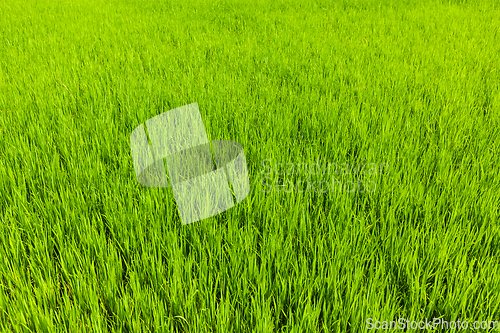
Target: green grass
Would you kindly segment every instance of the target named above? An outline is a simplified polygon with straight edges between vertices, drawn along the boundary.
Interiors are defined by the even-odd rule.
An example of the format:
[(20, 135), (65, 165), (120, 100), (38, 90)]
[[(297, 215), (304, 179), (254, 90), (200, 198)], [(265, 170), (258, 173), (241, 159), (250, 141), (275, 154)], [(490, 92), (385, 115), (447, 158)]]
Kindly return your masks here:
[[(130, 0), (26, 1), (0, 0), (0, 19), (0, 327), (2, 332), (147, 332), (367, 332), (366, 320), (429, 319), (460, 320), (500, 320), (500, 174), (500, 7), (497, 1), (378, 1), (374, 0), (234, 1), (148, 1)], [(241, 204), (215, 217), (184, 226), (180, 221), (172, 189), (144, 188), (136, 182), (128, 138), (135, 127), (157, 114), (197, 101), (210, 140), (235, 140), (242, 144), (248, 164), (252, 192)], [(362, 181), (377, 185), (372, 193), (332, 191), (324, 193), (290, 191), (290, 187), (277, 187), (266, 193), (262, 171), (278, 163), (311, 164), (317, 161), (334, 164), (387, 163), (387, 173), (334, 175), (341, 183)], [(330, 181), (331, 175), (273, 174), (267, 176), (286, 186), (303, 181)]]

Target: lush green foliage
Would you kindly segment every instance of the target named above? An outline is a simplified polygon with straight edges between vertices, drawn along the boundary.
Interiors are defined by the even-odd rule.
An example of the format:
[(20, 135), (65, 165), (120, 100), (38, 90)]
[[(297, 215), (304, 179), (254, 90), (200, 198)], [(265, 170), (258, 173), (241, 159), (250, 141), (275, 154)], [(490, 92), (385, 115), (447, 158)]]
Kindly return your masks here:
[[(0, 5), (0, 321), (1, 331), (136, 332), (144, 331), (229, 332), (365, 332), (367, 319), (381, 320), (441, 318), (448, 320), (500, 320), (499, 164), (500, 132), (500, 8), (497, 1), (387, 1), (367, 0), (227, 1), (59, 0), (25, 1), (1, 0)], [(136, 182), (128, 138), (134, 128), (154, 115), (197, 101), (210, 139), (231, 139), (243, 144), (250, 174), (252, 192), (240, 205), (214, 218), (182, 226), (171, 189), (144, 188)], [(305, 172), (264, 175), (269, 166), (285, 163), (310, 165), (319, 160), (323, 163), (356, 165), (388, 165), (384, 172), (310, 175)], [(372, 182), (375, 191), (298, 192), (289, 186), (304, 181), (330, 181), (332, 177), (341, 182)], [(270, 182), (279, 185), (268, 191)]]

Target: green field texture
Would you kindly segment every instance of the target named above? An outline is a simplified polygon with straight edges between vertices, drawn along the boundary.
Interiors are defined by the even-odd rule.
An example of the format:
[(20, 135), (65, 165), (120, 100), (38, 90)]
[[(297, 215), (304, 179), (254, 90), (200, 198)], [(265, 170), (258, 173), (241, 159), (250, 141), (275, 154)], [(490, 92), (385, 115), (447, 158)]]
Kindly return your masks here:
[[(500, 5), (499, 1), (375, 0), (205, 1), (85, 0), (0, 0), (0, 332), (366, 332), (368, 318), (380, 321), (442, 318), (448, 321), (500, 321)], [(235, 140), (243, 145), (252, 189), (245, 200), (232, 209), (202, 221), (182, 226), (172, 188), (146, 188), (137, 182), (129, 145), (131, 130), (160, 113), (197, 101), (210, 140)], [(334, 180), (340, 185), (327, 191), (298, 191), (299, 182), (317, 183)], [(314, 163), (349, 167), (349, 172), (313, 174)], [(376, 172), (353, 172), (359, 165), (370, 166)], [(358, 184), (355, 191), (345, 190), (345, 184)], [(374, 191), (363, 191), (368, 183)]]

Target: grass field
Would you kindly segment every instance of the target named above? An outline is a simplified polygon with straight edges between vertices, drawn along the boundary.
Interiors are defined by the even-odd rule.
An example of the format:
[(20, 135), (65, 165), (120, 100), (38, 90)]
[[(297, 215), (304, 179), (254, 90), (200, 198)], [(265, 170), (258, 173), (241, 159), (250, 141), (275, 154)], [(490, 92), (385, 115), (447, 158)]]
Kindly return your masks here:
[[(495, 0), (472, 1), (402, 0), (205, 1), (85, 0), (0, 0), (0, 329), (4, 332), (367, 332), (370, 321), (442, 319), (448, 321), (500, 321), (500, 3)], [(128, 140), (133, 129), (155, 115), (197, 101), (210, 140), (233, 140), (243, 144), (252, 191), (237, 207), (204, 221), (182, 225), (171, 188), (146, 188), (137, 183)], [(319, 192), (320, 182), (336, 185)], [(318, 165), (331, 172), (312, 172)], [(448, 331), (440, 325), (434, 331)]]

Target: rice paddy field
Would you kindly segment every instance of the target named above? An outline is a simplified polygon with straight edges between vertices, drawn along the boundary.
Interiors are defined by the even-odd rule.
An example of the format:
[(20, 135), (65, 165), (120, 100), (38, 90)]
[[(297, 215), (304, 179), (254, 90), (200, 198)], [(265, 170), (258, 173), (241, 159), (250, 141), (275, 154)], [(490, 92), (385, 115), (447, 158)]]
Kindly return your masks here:
[[(0, 0), (0, 332), (252, 332), (483, 331), (500, 331), (500, 3), (495, 0), (470, 1), (404, 0), (149, 1), (141, 0)], [(233, 208), (208, 219), (182, 225), (172, 188), (143, 187), (136, 179), (130, 145), (131, 131), (151, 117), (197, 101), (210, 140), (237, 140), (244, 149), (251, 189), (247, 198)]]

